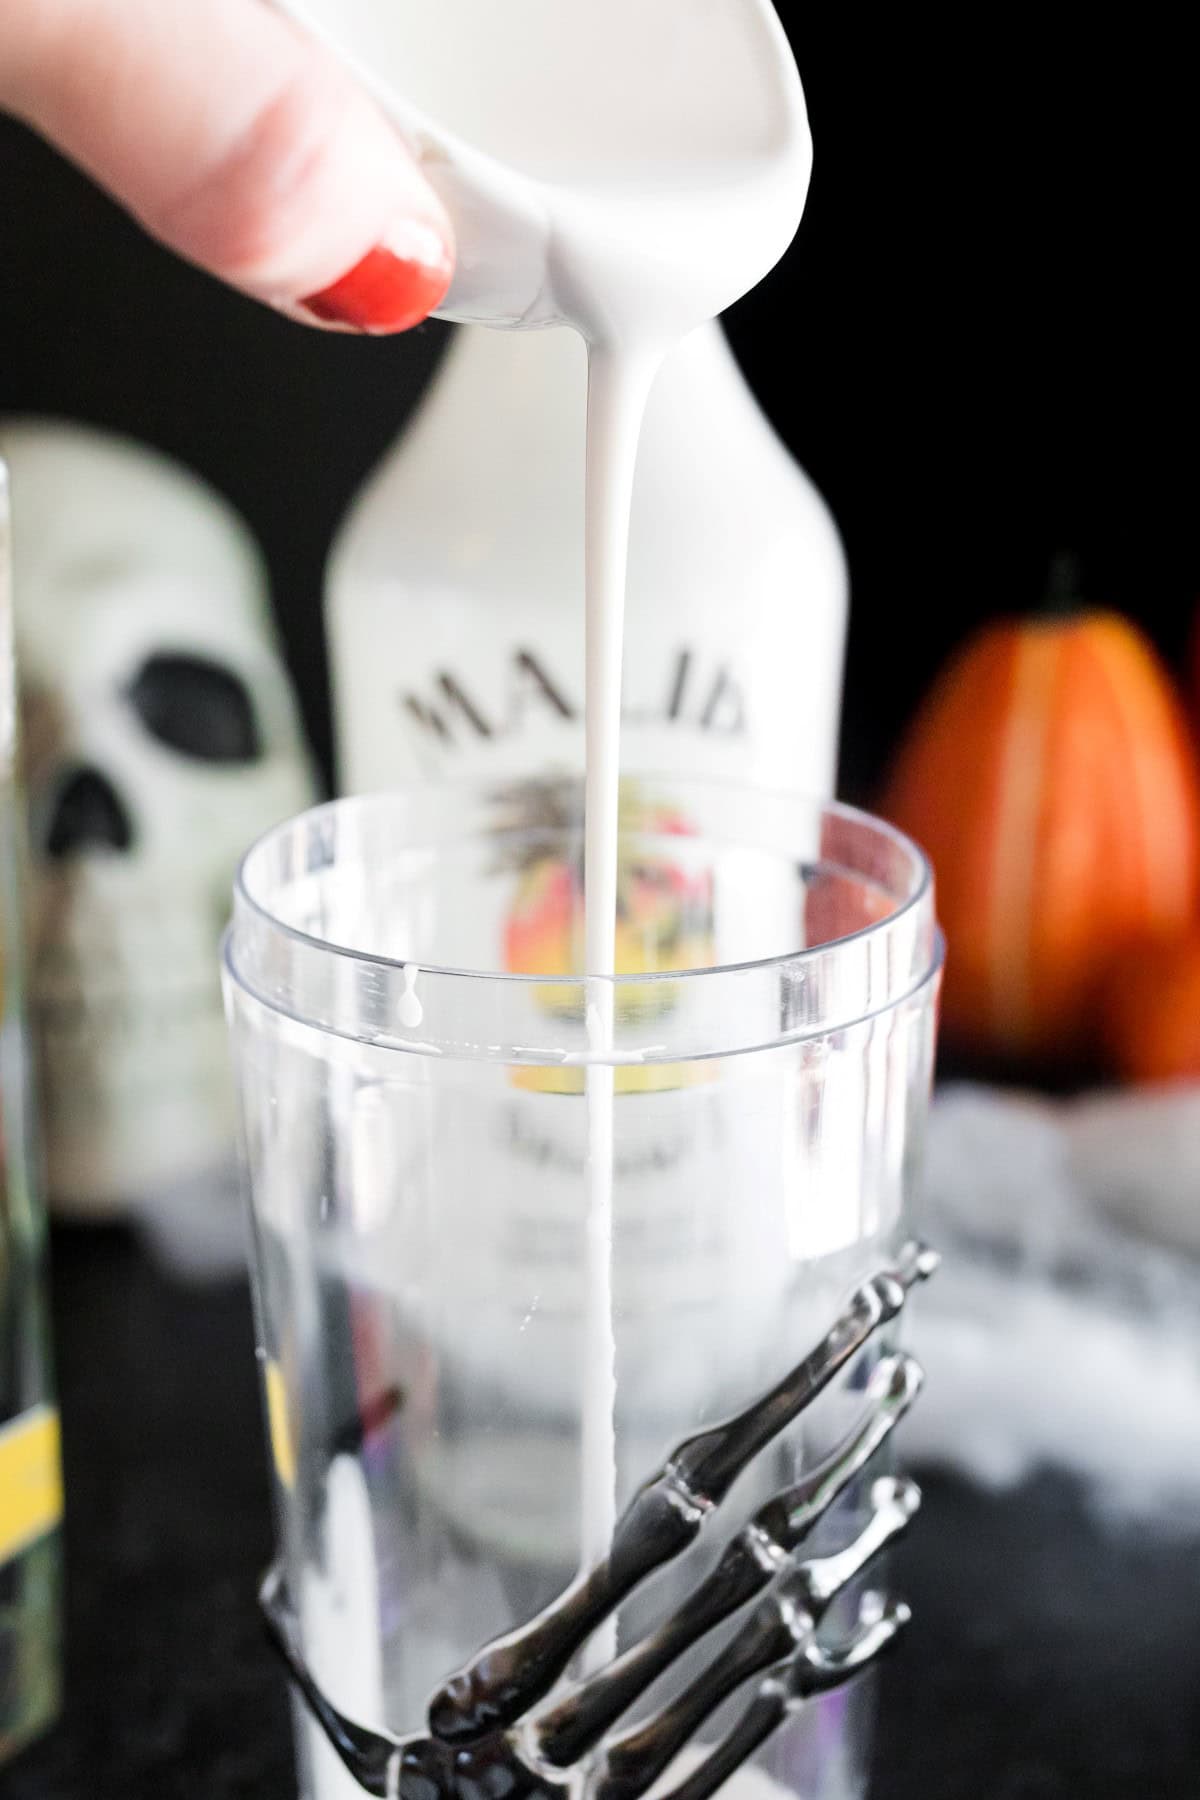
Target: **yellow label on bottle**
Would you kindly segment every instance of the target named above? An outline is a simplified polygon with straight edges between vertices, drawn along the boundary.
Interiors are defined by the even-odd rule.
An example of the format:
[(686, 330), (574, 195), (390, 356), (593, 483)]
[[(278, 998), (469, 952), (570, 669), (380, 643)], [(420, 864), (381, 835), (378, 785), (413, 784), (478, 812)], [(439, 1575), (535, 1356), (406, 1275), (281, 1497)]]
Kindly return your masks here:
[(60, 1430), (57, 1410), (49, 1406), (38, 1406), (12, 1420), (0, 1429), (0, 1565), (6, 1564), (56, 1527), (62, 1518), (63, 1501), (60, 1456)]
[(278, 1478), (284, 1488), (290, 1490), (295, 1482), (296, 1468), (286, 1387), (282, 1370), (274, 1359), (266, 1359), (264, 1377), (269, 1431), (272, 1456)]

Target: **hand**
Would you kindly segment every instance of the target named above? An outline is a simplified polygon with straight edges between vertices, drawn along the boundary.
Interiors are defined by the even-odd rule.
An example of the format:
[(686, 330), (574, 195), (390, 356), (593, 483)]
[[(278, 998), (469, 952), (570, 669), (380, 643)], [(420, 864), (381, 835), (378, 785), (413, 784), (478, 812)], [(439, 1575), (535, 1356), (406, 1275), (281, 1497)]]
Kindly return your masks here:
[(398, 332), (421, 321), (443, 300), (453, 271), (453, 232), (444, 210), (387, 120), (336, 61), (256, 0), (0, 0), (0, 105), (33, 126), (113, 194), (163, 243), (240, 290), (302, 321), (373, 333)]

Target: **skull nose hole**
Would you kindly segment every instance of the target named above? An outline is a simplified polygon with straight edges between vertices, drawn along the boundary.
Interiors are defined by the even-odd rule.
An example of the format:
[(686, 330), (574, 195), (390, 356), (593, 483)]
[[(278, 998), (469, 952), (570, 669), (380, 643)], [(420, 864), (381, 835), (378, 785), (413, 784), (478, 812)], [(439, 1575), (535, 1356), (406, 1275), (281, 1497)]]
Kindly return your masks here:
[(83, 767), (72, 773), (61, 788), (46, 837), (45, 845), (47, 857), (61, 859), (81, 850), (102, 848), (122, 852), (131, 849), (133, 832), (128, 812), (116, 791), (103, 774), (93, 768)]

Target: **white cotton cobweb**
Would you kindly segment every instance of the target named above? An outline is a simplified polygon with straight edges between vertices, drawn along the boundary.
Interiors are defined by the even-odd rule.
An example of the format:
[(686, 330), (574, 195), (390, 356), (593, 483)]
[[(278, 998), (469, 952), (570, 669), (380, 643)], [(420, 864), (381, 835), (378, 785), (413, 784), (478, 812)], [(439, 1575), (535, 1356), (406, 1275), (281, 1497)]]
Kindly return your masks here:
[[(922, 1231), (944, 1254), (943, 1270), (916, 1310), (912, 1342), (929, 1375), (927, 1392), (906, 1430), (906, 1455), (955, 1467), (987, 1486), (1009, 1486), (1041, 1467), (1063, 1467), (1083, 1479), (1097, 1511), (1193, 1518), (1200, 1498), (1200, 1258), (1183, 1249), (1187, 1160), (1198, 1154), (1183, 1118), (1196, 1122), (1195, 1093), (1063, 1103), (966, 1086), (947, 1089), (935, 1101), (929, 1135)], [(1194, 1182), (1193, 1244), (1200, 1207), (1200, 1182)]]

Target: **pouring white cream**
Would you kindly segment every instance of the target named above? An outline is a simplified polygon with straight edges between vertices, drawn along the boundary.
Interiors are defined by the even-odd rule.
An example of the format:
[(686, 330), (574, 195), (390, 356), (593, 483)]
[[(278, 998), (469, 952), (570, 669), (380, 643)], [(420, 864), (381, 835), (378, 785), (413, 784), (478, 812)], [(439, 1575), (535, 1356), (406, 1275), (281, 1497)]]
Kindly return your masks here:
[[(661, 360), (681, 339), (754, 287), (782, 255), (799, 225), (811, 167), (811, 142), (800, 81), (782, 27), (766, 0), (427, 0), (277, 0), (277, 4), (337, 50), (378, 97), (453, 216), (458, 240), (457, 273), (440, 316), (519, 329), (565, 324), (581, 333), (589, 347), (586, 527), (586, 699), (585, 960), (588, 979), (585, 1387), (583, 1402), (581, 1562), (589, 1566), (608, 1551), (615, 1519), (615, 1352), (612, 1315), (613, 983), (618, 860), (619, 725), (627, 542), (638, 438), (647, 396)], [(595, 1659), (609, 1654), (611, 1643), (592, 1646)]]

